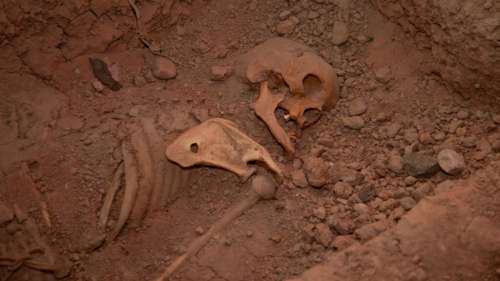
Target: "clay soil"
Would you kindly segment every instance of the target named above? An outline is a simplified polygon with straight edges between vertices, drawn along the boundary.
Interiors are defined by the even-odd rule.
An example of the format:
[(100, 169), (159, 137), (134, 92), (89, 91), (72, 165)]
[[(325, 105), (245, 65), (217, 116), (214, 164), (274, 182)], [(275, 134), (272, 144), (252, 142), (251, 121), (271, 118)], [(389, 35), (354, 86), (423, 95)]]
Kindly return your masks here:
[[(166, 144), (170, 143), (184, 131), (212, 117), (228, 118), (250, 137), (265, 147), (280, 166), (285, 176), (274, 200), (260, 202), (218, 234), (174, 275), (172, 280), (199, 281), (285, 280), (295, 278), (350, 246), (373, 245), (372, 239), (389, 231), (430, 196), (446, 196), (449, 189), (481, 172), (486, 179), (500, 173), (494, 163), (500, 159), (500, 108), (497, 103), (462, 96), (450, 88), (429, 66), (435, 59), (427, 49), (417, 47), (412, 36), (380, 14), (368, 1), (291, 1), (247, 0), (138, 1), (145, 38), (154, 43), (153, 50), (174, 62), (178, 76), (168, 80), (157, 79), (152, 73), (150, 61), (153, 52), (138, 39), (136, 19), (128, 1), (0, 1), (0, 160), (0, 199), (8, 209), (19, 208), (36, 222), (42, 238), (69, 271), (65, 274), (34, 270), (21, 263), (17, 268), (2, 265), (2, 255), (19, 246), (16, 236), (22, 223), (8, 220), (0, 228), (0, 279), (1, 280), (63, 280), (95, 281), (106, 280), (154, 280), (165, 267), (186, 250), (186, 246), (246, 195), (249, 185), (230, 171), (202, 166), (191, 168), (188, 182), (165, 208), (149, 212), (140, 226), (127, 225), (114, 241), (103, 242), (97, 226), (99, 212), (116, 168), (122, 160), (121, 145), (130, 125), (145, 117), (152, 118)], [(339, 84), (339, 100), (333, 109), (323, 113), (317, 123), (301, 131), (292, 122), (282, 123), (295, 137), (296, 156), (288, 156), (253, 110), (259, 87), (245, 82), (233, 72), (219, 82), (213, 80), (212, 66), (234, 66), (238, 58), (257, 45), (275, 36), (283, 36), (311, 47), (336, 70)], [(395, 267), (398, 278), (385, 280), (500, 280), (500, 247), (497, 241), (493, 248), (471, 252), (471, 263), (467, 264), (468, 251), (453, 252), (463, 263), (437, 258), (432, 260), (436, 266), (426, 267), (425, 260), (432, 250), (415, 247), (416, 251), (399, 257), (418, 267)], [(465, 166), (459, 175), (450, 175), (440, 171), (424, 176), (410, 176), (401, 164), (403, 155), (416, 151), (434, 157), (446, 147), (464, 156)], [(443, 206), (470, 203), (469, 221), (481, 214), (494, 229), (500, 222), (499, 186), (493, 182), (487, 196), (471, 196), (463, 201), (440, 201)], [(421, 230), (426, 240), (407, 234), (400, 236), (420, 245), (428, 245), (436, 235), (457, 235), (453, 227), (437, 227), (458, 222), (444, 220), (432, 225), (432, 213), (418, 216), (418, 224), (435, 226)], [(90, 66), (89, 57), (102, 59), (122, 86), (117, 92), (98, 84)], [(326, 183), (320, 188), (311, 187), (306, 180), (316, 176), (306, 165), (312, 158), (329, 168), (321, 180)], [(345, 275), (346, 280), (382, 280), (362, 272), (357, 275)], [(111, 211), (110, 227), (118, 220), (119, 204), (115, 203)], [(354, 272), (367, 266), (366, 260), (349, 263)], [(363, 121), (352, 127), (346, 118), (357, 114)], [(366, 106), (362, 113), (350, 114), (360, 103)], [(333, 280), (325, 276), (303, 280)], [(460, 247), (459, 242), (450, 242), (447, 247)], [(283, 111), (276, 114), (282, 121)]]

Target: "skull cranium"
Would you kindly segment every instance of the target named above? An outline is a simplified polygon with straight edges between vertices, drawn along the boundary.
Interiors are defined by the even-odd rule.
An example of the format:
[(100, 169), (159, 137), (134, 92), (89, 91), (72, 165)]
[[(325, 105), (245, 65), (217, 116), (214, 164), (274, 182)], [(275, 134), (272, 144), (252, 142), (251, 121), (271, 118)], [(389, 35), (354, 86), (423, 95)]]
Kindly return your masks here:
[[(337, 101), (338, 88), (334, 69), (310, 48), (290, 40), (282, 38), (274, 38), (266, 41), (245, 54), (239, 62), (239, 74), (247, 79), (252, 83), (261, 83), (261, 96), (256, 104), (256, 113), (268, 126), (273, 134), (289, 153), (295, 152), (289, 138), (279, 126), (274, 114), (278, 106), (288, 112), (287, 116), (291, 119), (296, 121), (300, 128), (304, 128), (307, 123), (304, 115), (307, 110), (313, 109), (321, 111), (332, 108)], [(282, 94), (275, 95), (274, 102), (259, 103), (260, 100), (271, 100), (268, 87), (262, 87), (262, 82), (267, 81), (271, 75), (279, 77), (285, 82), (289, 89), (290, 95), (283, 96), (277, 104), (276, 101)]]

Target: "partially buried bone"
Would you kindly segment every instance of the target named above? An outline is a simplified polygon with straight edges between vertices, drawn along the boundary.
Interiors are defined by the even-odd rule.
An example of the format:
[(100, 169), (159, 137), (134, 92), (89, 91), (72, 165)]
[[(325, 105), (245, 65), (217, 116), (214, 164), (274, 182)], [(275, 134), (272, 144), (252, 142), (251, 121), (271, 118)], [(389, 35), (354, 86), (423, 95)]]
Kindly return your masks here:
[(261, 199), (273, 199), (276, 191), (276, 186), (273, 180), (270, 176), (262, 175), (258, 175), (253, 178), (251, 185), (251, 189), (245, 198), (230, 209), (214, 224), (210, 228), (207, 232), (190, 243), (185, 253), (177, 258), (171, 265), (166, 268), (159, 278), (154, 281), (162, 281), (166, 280), (181, 266), (191, 257), (195, 255), (202, 248), (203, 248), (214, 235), (224, 229), (227, 225), (240, 216), (247, 210), (257, 203)]
[(38, 227), (34, 219), (29, 217), (17, 206), (16, 216), (17, 222), (10, 222), (18, 226), (15, 235), (4, 237), (0, 244), (0, 267), (7, 267), (10, 272), (6, 278), (1, 280), (7, 280), (15, 271), (24, 266), (35, 270), (53, 273), (56, 278), (65, 278), (69, 273), (70, 269), (68, 265), (44, 240), (40, 234)]
[(268, 87), (268, 81), (262, 81), (260, 88), (260, 94), (255, 104), (255, 113), (266, 123), (270, 130), (273, 135), (284, 148), (288, 152), (293, 154), (295, 150), (290, 138), (286, 132), (279, 124), (277, 118), (276, 120), (275, 111), (278, 106), (280, 102), (282, 102), (285, 96), (284, 93), (273, 94)]
[(110, 236), (112, 241), (116, 238), (121, 231), (128, 219), (132, 210), (137, 193), (139, 188), (138, 181), (137, 162), (126, 142), (123, 142), (122, 147), (122, 151), (124, 164), (125, 178), (125, 186), (124, 197), (121, 205), (119, 217), (117, 222)]
[[(300, 128), (304, 128), (308, 123), (304, 115), (307, 110), (323, 110), (332, 108), (336, 104), (338, 88), (334, 69), (310, 48), (290, 40), (282, 38), (274, 38), (268, 40), (251, 50), (241, 58), (237, 67), (237, 72), (251, 83), (260, 83), (268, 80), (271, 75), (279, 77), (288, 85), (291, 95), (285, 96), (278, 106), (288, 111), (289, 118), (296, 121)], [(261, 118), (270, 128), (273, 134), (288, 152), (292, 152), (290, 139), (276, 128), (276, 121), (271, 118)], [(270, 105), (256, 111), (257, 115), (271, 116), (277, 108)], [(261, 84), (261, 96), (269, 93), (263, 93)]]
[(248, 162), (257, 160), (262, 161), (274, 172), (281, 177), (281, 171), (266, 149), (251, 139), (237, 128), (233, 122), (220, 118), (214, 118), (206, 121), (201, 124), (186, 131), (167, 147), (166, 152), (167, 158), (183, 167), (190, 167), (198, 164), (202, 164), (219, 167), (229, 170), (240, 176), (243, 180), (247, 180), (256, 170), (256, 168), (248, 166)]
[(122, 179), (124, 172), (123, 163), (120, 163), (118, 167), (117, 167), (113, 176), (112, 182), (106, 194), (102, 208), (100, 213), (98, 225), (101, 230), (104, 231), (106, 227), (113, 201), (113, 200), (121, 185)]
[(132, 226), (139, 226), (147, 211), (151, 196), (151, 193), (153, 189), (154, 173), (154, 166), (149, 144), (142, 127), (140, 127), (135, 129), (130, 138), (132, 146), (133, 146), (138, 165), (137, 164), (139, 175), (139, 189), (130, 218), (130, 222)]
[(165, 144), (155, 127), (154, 118), (142, 118), (138, 125), (131, 126), (130, 136), (123, 140), (121, 147), (123, 161), (119, 163), (105, 197), (99, 216), (98, 226), (101, 231), (105, 231), (112, 206), (113, 201), (123, 182), (125, 187), (118, 219), (109, 237), (111, 241), (115, 239), (127, 223), (134, 227), (139, 226), (148, 212), (164, 207), (174, 200), (183, 187), (188, 184), (189, 176), (189, 171), (167, 160), (163, 152)]

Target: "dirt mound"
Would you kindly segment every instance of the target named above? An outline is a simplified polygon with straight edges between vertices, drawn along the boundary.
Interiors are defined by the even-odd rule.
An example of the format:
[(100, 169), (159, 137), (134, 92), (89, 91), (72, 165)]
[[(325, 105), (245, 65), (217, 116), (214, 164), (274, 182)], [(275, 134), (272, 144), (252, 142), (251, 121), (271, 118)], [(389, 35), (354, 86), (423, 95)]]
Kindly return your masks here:
[(499, 181), (498, 163), (477, 173), (471, 180), (457, 183), (452, 190), (424, 200), (403, 218), (397, 226), (363, 245), (357, 244), (341, 252), (333, 254), (325, 263), (309, 270), (293, 281), (352, 280), (459, 280), (465, 276), (469, 280), (495, 280), (495, 269), (500, 261), (498, 254), (500, 250), (500, 227), (491, 215), (500, 210), (492, 204), (483, 205), (487, 197), (492, 196), (498, 200)]
[(495, 96), (498, 102), (500, 86), (500, 70), (498, 66), (500, 62), (500, 54), (498, 50), (500, 42), (500, 1), (425, 1), (413, 0), (409, 1), (391, 0), (371, 0), (381, 12), (392, 20), (400, 24), (411, 37), (416, 38), (420, 48), (430, 49), (436, 60), (432, 70), (439, 74), (456, 90), (467, 96), (476, 96), (480, 94)]

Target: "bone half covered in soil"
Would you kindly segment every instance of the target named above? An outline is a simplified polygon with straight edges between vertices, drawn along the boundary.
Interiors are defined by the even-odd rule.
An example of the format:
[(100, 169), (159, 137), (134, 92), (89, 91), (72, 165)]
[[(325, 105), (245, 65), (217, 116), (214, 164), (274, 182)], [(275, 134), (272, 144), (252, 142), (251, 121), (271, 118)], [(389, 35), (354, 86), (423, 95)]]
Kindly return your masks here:
[(234, 220), (240, 216), (247, 210), (254, 206), (258, 201), (262, 199), (266, 200), (274, 198), (276, 190), (276, 185), (272, 178), (268, 175), (256, 175), (251, 182), (251, 189), (245, 198), (231, 208), (201, 236), (192, 241), (184, 254), (180, 256), (170, 265), (164, 270), (160, 277), (154, 281), (162, 281), (166, 280), (191, 257), (193, 256), (206, 245), (213, 236), (215, 234), (221, 231)]
[[(286, 96), (278, 103), (279, 107), (286, 110), (289, 118), (296, 121), (300, 128), (304, 128), (308, 123), (304, 115), (307, 110), (316, 110), (321, 111), (331, 109), (337, 102), (338, 88), (335, 70), (310, 48), (290, 40), (282, 38), (274, 38), (268, 40), (252, 49), (238, 61), (237, 70), (238, 74), (251, 83), (261, 83), (268, 80), (271, 75), (280, 77), (289, 87), (290, 95)], [(290, 140), (282, 134), (283, 129), (278, 130), (274, 115), (276, 108), (273, 103), (266, 107), (262, 106), (262, 99), (268, 98), (268, 92), (263, 91), (261, 84), (261, 93), (255, 107), (260, 111), (255, 113), (265, 122), (279, 142), (288, 152), (292, 152)]]
[(129, 144), (126, 142), (122, 142), (122, 150), (124, 166), (125, 176), (125, 184), (124, 197), (121, 206), (118, 220), (110, 236), (111, 240), (115, 239), (121, 231), (130, 216), (139, 187), (138, 180), (138, 171), (137, 162), (133, 154), (130, 150)]
[(147, 213), (166, 206), (175, 199), (182, 188), (188, 183), (189, 171), (167, 160), (163, 152), (165, 143), (156, 129), (154, 119), (150, 118), (142, 118), (139, 125), (130, 126), (132, 131), (129, 138), (125, 139), (122, 144), (123, 162), (118, 165), (106, 194), (99, 218), (98, 226), (101, 231), (105, 230), (114, 199), (122, 183), (123, 175), (125, 185), (124, 198), (120, 210), (118, 221), (111, 235), (111, 239), (114, 240), (126, 223), (134, 227), (140, 226)]
[(220, 167), (233, 172), (238, 175), (245, 181), (256, 171), (256, 168), (248, 166), (247, 162), (259, 160), (263, 162), (275, 173), (281, 178), (282, 174), (280, 169), (267, 150), (238, 129), (234, 123), (228, 120), (220, 118), (212, 118), (188, 130), (181, 135), (171, 144), (167, 147), (166, 152), (167, 158), (185, 168), (197, 165), (206, 165)]
[(150, 201), (153, 188), (154, 172), (154, 166), (150, 149), (151, 148), (141, 126), (132, 133), (130, 138), (132, 146), (135, 152), (135, 155), (137, 160), (139, 176), (139, 188), (130, 218), (130, 224), (135, 227), (140, 225), (147, 212)]
[[(0, 245), (0, 266), (8, 267), (7, 272), (7, 276), (2, 276), (3, 280), (7, 280), (18, 270), (23, 266), (29, 268), (40, 271), (53, 273), (56, 278), (63, 278), (67, 276), (70, 269), (64, 259), (60, 256), (46, 243), (41, 235), (35, 220), (28, 215), (16, 205), (14, 212), (0, 201), (0, 206), (6, 206), (1, 210), (9, 212), (12, 215), (9, 217), (10, 225), (15, 225), (17, 230), (15, 235), (2, 237)], [(2, 227), (8, 227), (6, 224)], [(14, 221), (14, 214), (16, 219)]]
[(124, 165), (122, 161), (115, 170), (112, 181), (109, 188), (106, 193), (103, 205), (100, 212), (98, 224), (99, 229), (103, 231), (105, 230), (107, 224), (113, 201), (121, 185), (124, 172)]

